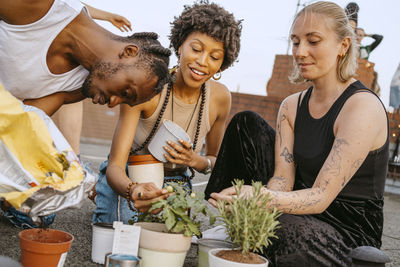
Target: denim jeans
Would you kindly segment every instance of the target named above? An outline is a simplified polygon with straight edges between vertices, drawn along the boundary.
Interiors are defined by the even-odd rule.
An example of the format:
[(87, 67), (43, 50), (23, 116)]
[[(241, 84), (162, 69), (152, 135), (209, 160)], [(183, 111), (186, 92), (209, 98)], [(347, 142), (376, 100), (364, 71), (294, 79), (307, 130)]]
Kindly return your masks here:
[[(96, 203), (96, 208), (92, 219), (93, 223), (99, 222), (108, 223), (112, 223), (115, 221), (122, 221), (125, 225), (130, 220), (137, 221), (138, 211), (133, 211), (129, 208), (128, 203), (125, 197), (121, 196), (112, 189), (109, 185), (106, 178), (106, 169), (108, 162), (107, 160), (101, 164), (100, 168), (99, 177), (95, 188), (97, 193), (95, 201)], [(189, 177), (189, 173), (187, 172), (179, 176), (169, 176), (164, 178), (164, 181), (167, 182), (171, 179), (183, 180), (185, 177)], [(185, 187), (192, 189), (191, 182), (184, 184)], [(127, 166), (126, 167), (126, 173), (128, 173)]]
[[(16, 227), (19, 228), (23, 229), (38, 228), (39, 226), (34, 223), (28, 215), (29, 214), (19, 211), (13, 207), (11, 207), (6, 211), (4, 211), (4, 214), (8, 221)], [(55, 214), (53, 212), (53, 214), (43, 217), (42, 225), (40, 226), (45, 227), (46, 227), (53, 223), (55, 218)], [(2, 204), (0, 200), (0, 207), (1, 205)]]

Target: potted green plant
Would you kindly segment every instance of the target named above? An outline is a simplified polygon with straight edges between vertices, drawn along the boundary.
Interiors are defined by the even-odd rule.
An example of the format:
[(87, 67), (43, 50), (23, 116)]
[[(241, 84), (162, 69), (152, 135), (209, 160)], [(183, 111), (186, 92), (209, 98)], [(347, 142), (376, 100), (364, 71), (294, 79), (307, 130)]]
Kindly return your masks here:
[(174, 193), (166, 199), (154, 203), (150, 211), (157, 209), (162, 209), (162, 212), (157, 215), (148, 214), (141, 216), (135, 225), (141, 227), (141, 231), (139, 245), (139, 255), (141, 258), (141, 267), (147, 267), (158, 266), (161, 262), (163, 267), (176, 267), (183, 266), (187, 251), (190, 249), (192, 235), (201, 236), (200, 227), (200, 223), (197, 218), (197, 214), (201, 213), (209, 217), (211, 225), (215, 222), (215, 217), (210, 211), (204, 199), (204, 194), (199, 192), (195, 193), (191, 193), (181, 185), (173, 182), (168, 184), (167, 190)]
[(227, 234), (233, 243), (237, 244), (240, 248), (235, 250), (229, 249), (213, 249), (209, 251), (209, 267), (231, 267), (235, 266), (240, 267), (253, 267), (257, 266), (264, 267), (268, 266), (268, 260), (256, 253), (262, 253), (264, 249), (271, 244), (271, 238), (276, 238), (275, 231), (280, 223), (276, 220), (280, 216), (280, 212), (276, 209), (267, 209), (266, 206), (269, 201), (269, 195), (265, 195), (261, 193), (262, 186), (261, 182), (252, 183), (253, 193), (252, 197), (240, 195), (242, 192), (243, 180), (235, 180), (234, 184), (237, 196), (230, 203), (223, 201), (218, 202), (218, 207), (219, 215), (222, 219), (225, 225)]

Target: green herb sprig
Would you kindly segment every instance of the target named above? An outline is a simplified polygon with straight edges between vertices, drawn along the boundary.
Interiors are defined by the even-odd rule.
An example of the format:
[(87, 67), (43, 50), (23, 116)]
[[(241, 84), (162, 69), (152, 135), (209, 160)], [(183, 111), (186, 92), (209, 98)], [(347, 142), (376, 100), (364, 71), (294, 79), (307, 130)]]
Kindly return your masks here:
[(243, 183), (244, 184), (243, 180), (238, 180), (236, 179), (233, 184), (235, 188), (237, 197), (233, 197), (232, 202), (220, 201), (218, 203), (218, 209), (220, 216), (225, 224), (227, 233), (231, 239), (232, 242), (240, 246), (243, 254), (247, 254), (250, 252), (258, 252), (263, 253), (263, 249), (270, 245), (272, 237), (277, 238), (275, 231), (279, 226), (277, 219), (281, 214), (276, 208), (272, 209), (265, 208), (270, 200), (269, 194), (266, 195), (261, 192), (262, 186), (261, 182), (252, 182), (253, 196), (241, 196)]

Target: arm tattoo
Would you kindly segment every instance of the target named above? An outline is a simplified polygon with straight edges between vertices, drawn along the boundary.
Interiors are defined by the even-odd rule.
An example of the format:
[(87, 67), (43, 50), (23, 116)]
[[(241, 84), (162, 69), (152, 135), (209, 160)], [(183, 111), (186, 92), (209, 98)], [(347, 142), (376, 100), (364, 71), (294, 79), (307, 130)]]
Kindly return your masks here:
[[(280, 148), (282, 144), (282, 143), (281, 126), (282, 122), (287, 119), (286, 115), (284, 114), (282, 114), (279, 119), (278, 125), (277, 128), (278, 126), (278, 131), (280, 143)], [(285, 109), (287, 113), (288, 110), (288, 106), (287, 102), (284, 102), (282, 106), (282, 110)]]
[[(280, 192), (272, 191), (272, 197), (271, 206), (275, 207), (285, 213), (297, 214), (301, 214), (310, 209), (314, 207), (323, 200), (321, 198), (316, 196), (322, 194), (321, 189), (316, 192), (310, 191), (308, 195), (304, 196), (305, 195), (301, 196), (300, 192), (296, 191), (288, 192)], [(286, 200), (285, 203), (280, 203), (275, 199), (280, 195)]]
[(293, 156), (289, 151), (287, 147), (285, 147), (280, 155), (281, 156), (283, 156), (284, 157), (286, 162), (289, 163), (290, 163), (294, 162), (294, 158)]
[(335, 140), (332, 147), (331, 154), (327, 159), (324, 165), (323, 171), (329, 172), (332, 175), (338, 176), (340, 173), (342, 161), (341, 151), (343, 146), (348, 146), (348, 142), (344, 139), (340, 138), (339, 139), (335, 139)]
[(287, 191), (287, 180), (282, 176), (274, 176), (269, 180), (268, 184), (268, 188), (271, 188), (271, 190), (278, 191)]
[(358, 159), (352, 164), (349, 171), (348, 178), (346, 178), (346, 176), (343, 177), (342, 188), (346, 185), (347, 181), (353, 176), (360, 167), (362, 165), (363, 161), (362, 159)]

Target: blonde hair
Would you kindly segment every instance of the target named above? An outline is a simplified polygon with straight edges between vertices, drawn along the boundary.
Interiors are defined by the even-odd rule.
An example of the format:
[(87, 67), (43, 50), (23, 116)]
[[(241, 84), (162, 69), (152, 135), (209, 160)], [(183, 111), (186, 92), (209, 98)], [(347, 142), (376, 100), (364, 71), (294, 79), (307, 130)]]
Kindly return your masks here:
[[(296, 21), (300, 16), (308, 14), (318, 14), (331, 19), (331, 28), (336, 34), (338, 41), (342, 41), (345, 37), (351, 37), (350, 45), (344, 56), (339, 56), (337, 67), (337, 73), (339, 80), (343, 82), (347, 81), (355, 75), (358, 65), (357, 61), (358, 53), (358, 48), (359, 46), (356, 41), (356, 35), (343, 9), (335, 3), (325, 1), (321, 1), (309, 5), (302, 9), (296, 16), (293, 21), (291, 28), (291, 32)], [(294, 83), (300, 83), (307, 81), (302, 76), (300, 71), (294, 59), (293, 62), (293, 70), (289, 78)]]

